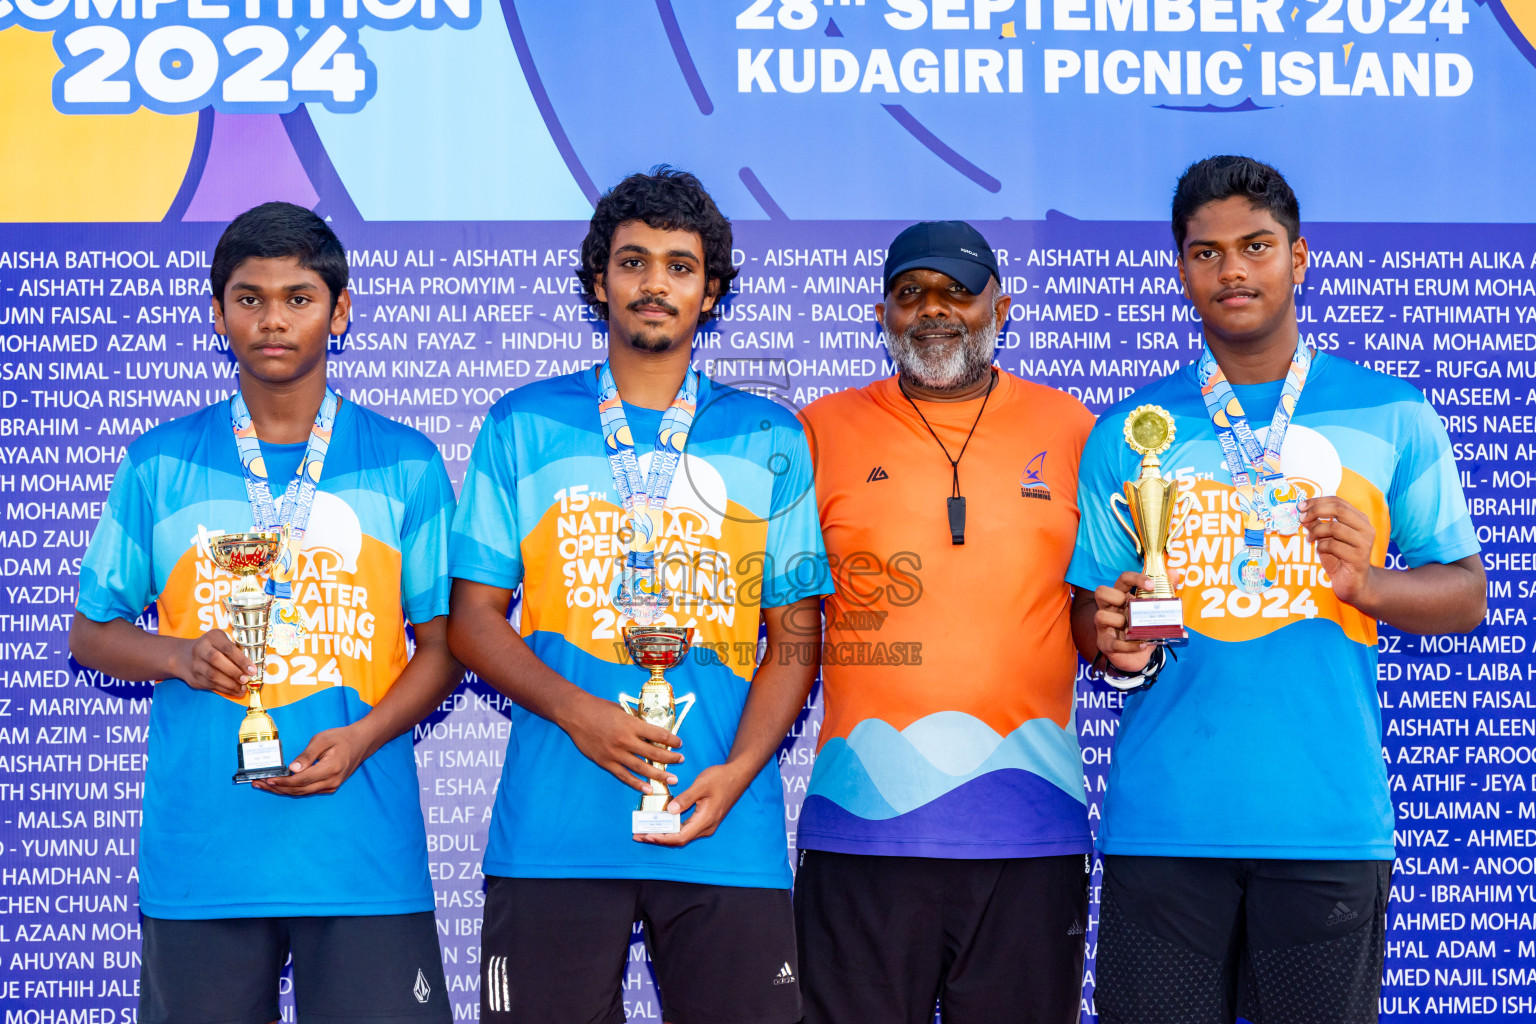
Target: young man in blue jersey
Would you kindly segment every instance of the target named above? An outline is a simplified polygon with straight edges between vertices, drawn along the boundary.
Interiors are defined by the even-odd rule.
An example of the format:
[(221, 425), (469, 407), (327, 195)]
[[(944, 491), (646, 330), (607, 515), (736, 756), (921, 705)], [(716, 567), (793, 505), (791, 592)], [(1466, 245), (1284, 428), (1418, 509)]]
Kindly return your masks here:
[[(516, 702), (513, 731), (483, 864), (488, 880), (482, 948), (481, 1019), (496, 1024), (526, 1021), (619, 1024), (626, 1018), (622, 989), (634, 921), (643, 921), (666, 1020), (678, 1024), (798, 1022), (801, 1013), (782, 792), (775, 751), (803, 704), (816, 672), (821, 596), (832, 589), (817, 517), (808, 447), (795, 415), (768, 400), (713, 383), (690, 365), (695, 329), (716, 310), (733, 277), (730, 225), (694, 176), (661, 168), (626, 178), (596, 204), (578, 273), (588, 302), (608, 326), (608, 358), (600, 367), (527, 385), (493, 405), (471, 456), (451, 544), (453, 651), (466, 665)], [(665, 675), (681, 702), (691, 692), (697, 701), (672, 733), (626, 714), (619, 695), (637, 694), (648, 673), (629, 661), (624, 627), (649, 624), (692, 628), (693, 650)], [(661, 814), (683, 815), (676, 833), (635, 833), (637, 798), (658, 782), (675, 794)], [(517, 628), (508, 623), (509, 606), (520, 596)], [(759, 623), (766, 625), (766, 652), (758, 658)]]
[[(1073, 614), (1096, 631), (1105, 680), (1127, 691), (1099, 837), (1104, 866), (1095, 1001), (1104, 1024), (1330, 1021), (1376, 1021), (1394, 834), (1376, 688), (1377, 621), (1417, 634), (1471, 630), (1484, 616), (1486, 582), (1445, 429), (1421, 393), (1406, 383), (1312, 348), (1298, 330), (1294, 296), (1308, 263), (1295, 195), (1276, 170), (1248, 158), (1214, 157), (1192, 165), (1178, 182), (1172, 220), (1184, 292), (1202, 318), (1206, 348), (1199, 361), (1107, 410), (1086, 445), (1079, 493), (1083, 516), (1068, 580), (1087, 593)], [(1141, 457), (1126, 443), (1127, 416), (1147, 406), (1173, 425), (1172, 443), (1160, 456), (1162, 476), (1177, 479), (1184, 533), (1167, 546), (1190, 640), (1177, 657), (1125, 638), (1129, 593), (1148, 584), (1130, 538), (1110, 515), (1110, 497), (1136, 475)], [(1408, 569), (1385, 568), (1388, 541), (1395, 542)]]
[[(126, 680), (158, 680), (152, 702), (140, 861), (144, 943), (138, 1018), (144, 1024), (208, 1021), (264, 1024), (278, 1019), (278, 977), (291, 953), (298, 1021), (451, 1020), (438, 944), (410, 729), (449, 693), (463, 673), (446, 648), (446, 542), (455, 501), (442, 459), (426, 436), (339, 398), (326, 384), (327, 339), (346, 332), (351, 308), (345, 251), (329, 227), (308, 209), (271, 202), (243, 214), (228, 226), (214, 252), (211, 270), (215, 323), (240, 368), (239, 389), (230, 399), (157, 427), (130, 444), (84, 560), (69, 647), (78, 662)], [(233, 576), (212, 564), (206, 537), (254, 530), (280, 532), (284, 540), (266, 589), (296, 629), (268, 647), (264, 665), (251, 664), (225, 631)], [(248, 681), (258, 676), (290, 773), (232, 785)], [(149, 633), (134, 622), (153, 600), (159, 632)], [(407, 620), (414, 625), (415, 653), (407, 660)]]

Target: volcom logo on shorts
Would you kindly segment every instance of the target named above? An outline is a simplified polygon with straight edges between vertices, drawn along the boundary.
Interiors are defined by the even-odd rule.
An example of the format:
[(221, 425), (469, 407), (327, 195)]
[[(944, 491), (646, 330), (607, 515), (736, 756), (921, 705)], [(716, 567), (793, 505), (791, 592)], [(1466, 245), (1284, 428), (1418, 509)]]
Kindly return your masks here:
[(412, 991), (418, 1003), (423, 1004), (427, 1003), (431, 994), (431, 989), (422, 969), (419, 968)]

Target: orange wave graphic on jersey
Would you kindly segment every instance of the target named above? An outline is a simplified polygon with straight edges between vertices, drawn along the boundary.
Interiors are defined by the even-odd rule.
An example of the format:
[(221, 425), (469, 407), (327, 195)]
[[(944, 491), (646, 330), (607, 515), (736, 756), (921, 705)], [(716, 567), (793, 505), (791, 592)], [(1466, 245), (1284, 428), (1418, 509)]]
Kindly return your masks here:
[[(407, 656), (403, 614), (399, 602), (400, 554), (389, 546), (364, 533), (355, 571), (343, 569), (341, 556), (325, 548), (309, 548), (301, 554), (294, 589), (296, 603), (310, 635), (291, 655), (281, 656), (269, 649), (261, 703), (270, 709), (296, 703), (330, 686), (349, 685), (369, 706), (376, 705), (405, 668)], [(222, 601), (237, 580), (189, 547), (171, 571), (158, 604), (160, 634), (193, 639), (214, 628), (227, 628), (229, 618)]]
[[(744, 507), (730, 500), (722, 516), (709, 519), (688, 508), (663, 510), (655, 547), (658, 564), (667, 564), (668, 590), (694, 596), (694, 602), (674, 601), (670, 624), (696, 627), (695, 647), (712, 646), (734, 673), (749, 681), (755, 670), (759, 620), (755, 607), (762, 591), (767, 524)], [(618, 536), (624, 517), (621, 507), (594, 500), (578, 513), (551, 506), (522, 542), (526, 578), (557, 582), (526, 591), (520, 621), (523, 636), (541, 631), (563, 634), (568, 642), (600, 660), (618, 664), (626, 662), (620, 629), (624, 623), (612, 605), (610, 589), (623, 552)], [(736, 558), (742, 552), (760, 553), (755, 557)]]
[[(1168, 546), (1168, 565), (1185, 575), (1179, 590), (1186, 628), (1219, 641), (1242, 641), (1267, 636), (1295, 622), (1316, 617), (1337, 623), (1349, 638), (1361, 644), (1376, 644), (1377, 622), (1336, 598), (1329, 578), (1305, 533), (1287, 537), (1271, 534), (1266, 538), (1276, 584), (1258, 596), (1244, 593), (1231, 584), (1230, 559), (1242, 549), (1242, 516), (1231, 499), (1237, 493), (1230, 484), (1200, 479), (1192, 489), (1201, 509), (1188, 518), (1184, 534)], [(1390, 513), (1385, 496), (1366, 479), (1345, 467), (1336, 493), (1366, 515), (1375, 529), (1371, 565), (1384, 565), (1390, 537)], [(1302, 489), (1312, 495), (1316, 489), (1301, 481)]]

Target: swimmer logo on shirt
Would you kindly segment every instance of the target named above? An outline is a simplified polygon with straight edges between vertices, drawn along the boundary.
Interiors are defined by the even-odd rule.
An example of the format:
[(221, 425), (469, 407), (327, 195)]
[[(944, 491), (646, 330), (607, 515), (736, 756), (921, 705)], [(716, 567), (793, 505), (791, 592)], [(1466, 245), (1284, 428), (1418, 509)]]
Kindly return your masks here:
[(1041, 479), (1048, 451), (1041, 451), (1031, 458), (1020, 478), (1020, 492), (1022, 497), (1051, 501), (1050, 486)]

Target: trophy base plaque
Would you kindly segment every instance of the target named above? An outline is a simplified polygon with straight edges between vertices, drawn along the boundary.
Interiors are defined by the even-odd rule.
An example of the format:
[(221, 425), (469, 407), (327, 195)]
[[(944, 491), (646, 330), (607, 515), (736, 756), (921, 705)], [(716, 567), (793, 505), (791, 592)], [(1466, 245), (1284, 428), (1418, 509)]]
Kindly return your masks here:
[(255, 780), (287, 776), (291, 774), (283, 758), (280, 741), (276, 739), (241, 742), (237, 744), (238, 769), (232, 778), (235, 784), (248, 783)]
[(1182, 603), (1180, 599), (1152, 597), (1138, 598), (1129, 598), (1127, 609), (1128, 623), (1124, 633), (1125, 639), (1131, 641), (1165, 642), (1185, 639), (1187, 635), (1182, 622)]
[(658, 812), (638, 810), (632, 813), (632, 832), (637, 835), (654, 834), (674, 834), (681, 831), (680, 815), (663, 811)]
[(663, 785), (660, 792), (654, 791), (642, 796), (640, 808), (632, 812), (632, 832), (637, 835), (652, 834), (675, 834), (681, 830), (681, 814), (668, 812), (665, 808), (672, 796)]

